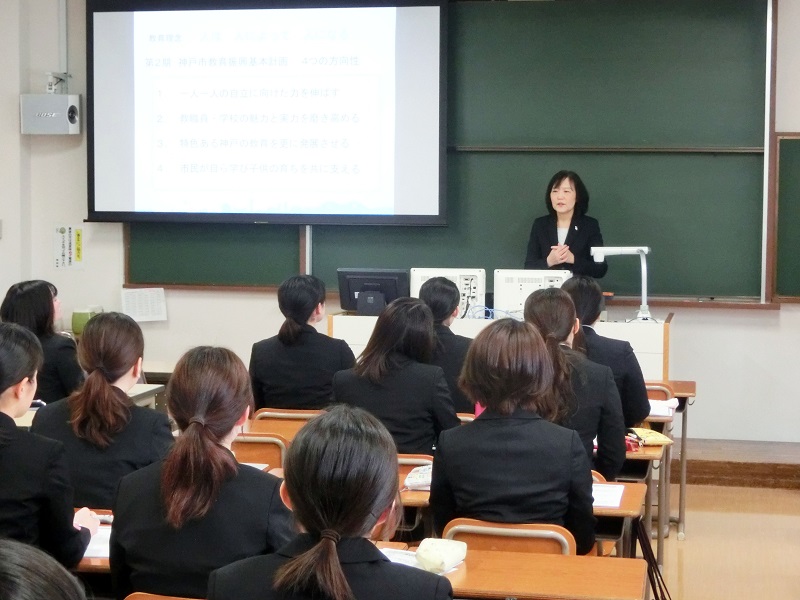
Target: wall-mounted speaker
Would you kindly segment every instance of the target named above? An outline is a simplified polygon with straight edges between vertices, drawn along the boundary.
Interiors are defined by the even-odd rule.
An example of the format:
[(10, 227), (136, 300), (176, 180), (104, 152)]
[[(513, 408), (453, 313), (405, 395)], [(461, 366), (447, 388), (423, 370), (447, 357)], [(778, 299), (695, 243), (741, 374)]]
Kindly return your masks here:
[(21, 134), (49, 135), (79, 134), (81, 117), (80, 106), (80, 95), (60, 94), (22, 94), (20, 98)]

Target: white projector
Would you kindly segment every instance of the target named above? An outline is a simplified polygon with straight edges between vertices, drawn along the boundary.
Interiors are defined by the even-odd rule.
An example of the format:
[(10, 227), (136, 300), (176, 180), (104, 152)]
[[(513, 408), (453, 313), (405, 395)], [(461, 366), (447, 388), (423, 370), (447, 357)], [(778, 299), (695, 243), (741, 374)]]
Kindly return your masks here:
[(49, 135), (80, 134), (80, 95), (60, 94), (22, 94), (20, 98), (20, 118), (22, 134)]

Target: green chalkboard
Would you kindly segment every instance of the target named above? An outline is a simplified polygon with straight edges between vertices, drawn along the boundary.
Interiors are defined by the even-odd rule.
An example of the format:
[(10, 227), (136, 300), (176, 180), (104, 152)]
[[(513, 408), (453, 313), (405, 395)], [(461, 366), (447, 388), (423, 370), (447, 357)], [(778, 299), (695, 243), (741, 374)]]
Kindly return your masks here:
[(766, 0), (677, 0), (654, 2), (605, 0), (576, 2), (465, 3), (454, 6), (450, 14), (450, 114), (451, 142), (456, 145), (510, 145), (614, 147), (750, 147), (763, 145), (766, 9)]
[(800, 138), (779, 138), (778, 151), (778, 182), (777, 261), (776, 291), (779, 296), (800, 297)]
[[(485, 267), (490, 282), (493, 268), (522, 268), (531, 220), (544, 213), (544, 186), (553, 172), (565, 168), (580, 172), (592, 195), (590, 214), (599, 219), (607, 245), (651, 245), (650, 260), (650, 293), (699, 296), (755, 296), (759, 295), (762, 193), (767, 0), (675, 0), (668, 2), (609, 0), (573, 2), (468, 2), (449, 4), (447, 228), (315, 226), (313, 232), (313, 271), (335, 289), (337, 267)], [(202, 231), (214, 231), (214, 246), (197, 270), (191, 260), (208, 241), (159, 225), (132, 224), (129, 258), (130, 280), (230, 284), (229, 263), (242, 263), (236, 285), (274, 283), (298, 269), (297, 231), (270, 226), (262, 233), (244, 234), (248, 226), (202, 226)], [(637, 258), (614, 258), (603, 286), (620, 294), (636, 294), (641, 288)], [(172, 248), (180, 258), (163, 265), (152, 260), (167, 256)], [(152, 237), (159, 237), (161, 246), (151, 249)]]
[[(760, 269), (762, 158), (743, 154), (739, 156), (572, 153), (457, 153), (450, 156), (450, 225), (447, 229), (372, 227), (314, 227), (314, 272), (334, 286), (337, 267), (484, 267), (490, 280), (494, 268), (522, 268), (532, 220), (544, 213), (545, 186), (551, 175), (565, 166), (580, 173), (591, 192), (590, 214), (599, 219), (606, 245), (649, 245), (653, 250), (648, 260), (650, 293), (668, 295), (717, 296), (759, 295)], [(640, 290), (640, 266), (637, 257), (614, 257), (602, 286), (619, 294), (637, 294)]]
[(276, 285), (289, 276), (296, 273), (299, 265), (298, 226), (292, 226), (149, 223), (131, 223), (129, 227), (128, 268), (127, 283), (137, 284), (186, 285), (256, 286)]

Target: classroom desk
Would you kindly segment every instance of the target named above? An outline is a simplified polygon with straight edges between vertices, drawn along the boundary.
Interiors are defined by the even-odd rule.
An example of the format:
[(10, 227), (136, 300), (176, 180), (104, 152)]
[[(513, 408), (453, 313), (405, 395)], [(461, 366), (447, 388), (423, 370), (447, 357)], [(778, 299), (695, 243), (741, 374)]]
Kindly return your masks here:
[[(643, 446), (638, 451), (626, 453), (626, 460), (649, 461), (646, 478), (647, 495), (645, 500), (644, 521), (648, 528), (652, 521), (652, 501), (653, 483), (652, 479), (653, 463), (659, 460), (660, 464), (659, 470), (658, 507), (666, 506), (667, 499), (666, 492), (666, 469), (664, 465), (665, 446)], [(658, 564), (663, 565), (664, 527), (667, 522), (667, 511), (658, 510), (657, 553)]]
[[(682, 413), (681, 428), (680, 461), (679, 500), (679, 511), (677, 519), (670, 515), (670, 521), (678, 524), (678, 540), (682, 542), (685, 538), (686, 489), (688, 446), (687, 432), (688, 428), (688, 408), (690, 404), (690, 398), (696, 398), (696, 381), (671, 381), (666, 381), (672, 388), (680, 404), (676, 410)], [(667, 464), (667, 474), (671, 465)], [(670, 478), (666, 476), (666, 480), (669, 484)], [(667, 503), (667, 511), (669, 510)]]
[[(128, 391), (128, 395), (137, 405), (155, 408), (155, 396), (159, 393), (164, 390), (164, 386), (159, 384), (136, 384)], [(33, 419), (37, 409), (32, 408), (23, 415), (15, 420), (17, 427), (28, 429), (31, 427)]]
[(570, 556), (513, 552), (468, 550), (465, 562), (446, 575), (453, 587), (454, 597), (459, 598), (504, 600), (512, 598), (519, 600), (644, 600), (647, 563), (641, 559), (615, 559), (587, 556)]
[[(110, 566), (108, 556), (103, 557), (83, 558), (73, 570), (80, 573), (110, 573)], [(400, 550), (408, 550), (408, 545), (403, 542), (397, 542), (379, 541), (375, 544), (380, 548), (388, 548)], [(101, 527), (110, 530), (111, 525), (101, 525)]]

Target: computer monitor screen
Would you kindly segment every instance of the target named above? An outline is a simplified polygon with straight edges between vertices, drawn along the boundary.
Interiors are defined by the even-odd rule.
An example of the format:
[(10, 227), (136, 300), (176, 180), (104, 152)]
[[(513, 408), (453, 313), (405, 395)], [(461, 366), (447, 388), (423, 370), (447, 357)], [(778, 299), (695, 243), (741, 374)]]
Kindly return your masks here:
[(494, 274), (494, 304), (495, 318), (509, 316), (522, 320), (525, 302), (528, 296), (536, 290), (561, 286), (573, 274), (567, 270), (527, 270), (495, 269)]
[(413, 267), (410, 272), (410, 289), (412, 297), (418, 297), (421, 286), (428, 280), (435, 277), (443, 277), (450, 280), (458, 287), (460, 294), (459, 318), (485, 318), (485, 295), (486, 291), (485, 276), (485, 270), (478, 268), (419, 268)]
[(364, 315), (376, 315), (380, 313), (384, 306), (399, 297), (406, 297), (410, 295), (408, 270), (400, 269), (354, 268), (337, 268), (340, 297), (340, 303), (343, 310), (357, 312)]

